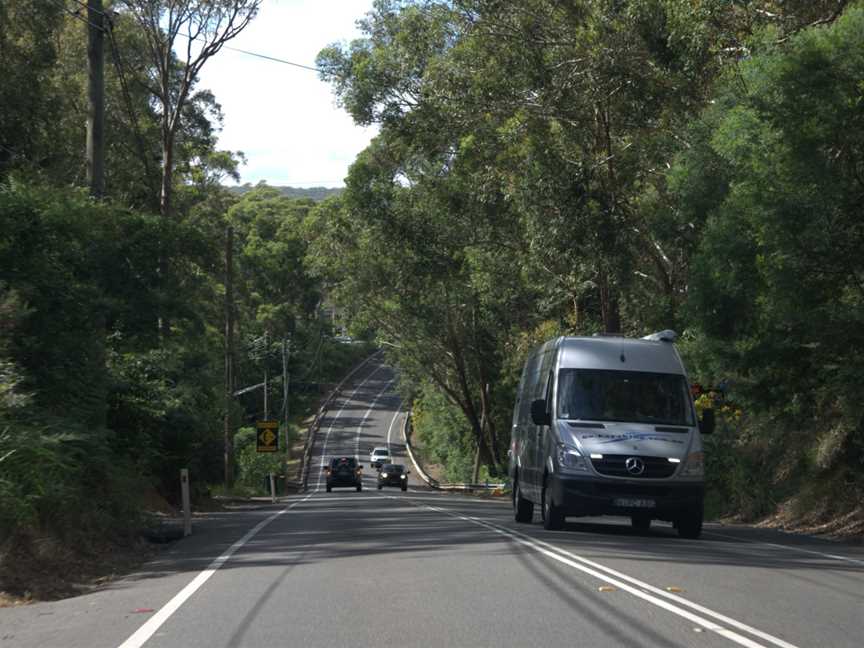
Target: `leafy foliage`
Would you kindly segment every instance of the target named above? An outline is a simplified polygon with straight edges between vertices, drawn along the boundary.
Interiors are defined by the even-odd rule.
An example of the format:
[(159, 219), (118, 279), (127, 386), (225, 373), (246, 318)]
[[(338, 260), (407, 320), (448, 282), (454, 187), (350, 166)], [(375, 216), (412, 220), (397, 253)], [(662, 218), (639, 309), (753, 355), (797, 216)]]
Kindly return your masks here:
[[(432, 453), (463, 472), (467, 448), (489, 446), (482, 460), (492, 467), (502, 461), (513, 391), (528, 342), (547, 334), (619, 331), (634, 334), (670, 327), (685, 331), (683, 347), (696, 377), (708, 382), (728, 378), (748, 414), (717, 442), (711, 485), (739, 512), (762, 514), (788, 493), (790, 466), (802, 464), (804, 476), (835, 471), (860, 491), (862, 418), (850, 405), (861, 371), (861, 231), (862, 7), (861, 2), (694, 2), (673, 0), (554, 2), (380, 0), (363, 22), (364, 39), (323, 49), (317, 62), (341, 103), (358, 124), (380, 123), (381, 134), (353, 165), (344, 194), (314, 212), (313, 263), (350, 308), (357, 328), (374, 328), (403, 370), (403, 390), (421, 409), (417, 430), (432, 442)], [(757, 488), (746, 488), (742, 475), (767, 475)], [(783, 444), (787, 434), (805, 440), (799, 445)], [(461, 409), (468, 427), (450, 418)]]

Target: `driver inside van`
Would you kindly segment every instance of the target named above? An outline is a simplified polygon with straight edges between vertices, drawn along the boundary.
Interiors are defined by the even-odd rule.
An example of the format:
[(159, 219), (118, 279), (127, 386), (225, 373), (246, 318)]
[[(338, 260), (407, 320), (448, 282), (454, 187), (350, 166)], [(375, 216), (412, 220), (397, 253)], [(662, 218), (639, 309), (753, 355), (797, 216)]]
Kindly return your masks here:
[(605, 397), (602, 418), (608, 420), (624, 420), (632, 417), (632, 400), (633, 402), (632, 386), (628, 380), (609, 382)]
[(562, 373), (562, 380), (559, 386), (560, 400), (560, 416), (565, 419), (582, 419), (589, 420), (599, 418), (602, 408), (601, 385), (592, 376), (581, 374), (577, 371), (567, 371)]

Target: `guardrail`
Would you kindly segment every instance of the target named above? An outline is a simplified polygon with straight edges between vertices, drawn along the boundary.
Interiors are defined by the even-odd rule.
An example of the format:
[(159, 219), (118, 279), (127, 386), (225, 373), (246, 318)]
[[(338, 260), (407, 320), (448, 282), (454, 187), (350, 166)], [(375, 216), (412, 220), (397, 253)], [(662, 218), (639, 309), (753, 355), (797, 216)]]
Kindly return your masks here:
[(489, 482), (482, 484), (460, 483), (442, 483), (428, 475), (422, 468), (416, 458), (410, 442), (411, 412), (409, 411), (404, 420), (401, 429), (402, 436), (404, 440), (407, 454), (417, 474), (429, 487), (436, 490), (469, 492), (478, 491), (502, 491), (508, 485), (505, 483), (490, 484)]

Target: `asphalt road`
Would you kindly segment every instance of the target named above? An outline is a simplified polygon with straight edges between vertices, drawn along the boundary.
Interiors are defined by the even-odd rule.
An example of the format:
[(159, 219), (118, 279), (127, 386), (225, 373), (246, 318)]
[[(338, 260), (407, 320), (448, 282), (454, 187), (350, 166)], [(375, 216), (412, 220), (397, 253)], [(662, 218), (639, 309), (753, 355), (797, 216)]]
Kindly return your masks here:
[[(196, 532), (132, 576), (79, 598), (0, 610), (0, 646), (124, 647), (331, 646), (663, 646), (860, 647), (864, 642), (864, 552), (862, 548), (745, 527), (707, 525), (702, 540), (681, 540), (669, 525), (657, 524), (647, 533), (635, 533), (624, 518), (573, 519), (563, 531), (547, 532), (538, 524), (515, 524), (509, 503), (429, 491), (412, 475), (409, 493), (395, 488), (378, 491), (368, 464), (368, 448), (388, 443), (396, 456), (403, 456), (402, 417), (392, 370), (373, 358), (346, 382), (319, 433), (308, 494), (284, 498), (277, 504), (215, 514), (196, 524)], [(323, 458), (337, 454), (358, 455), (367, 469), (362, 493), (340, 488), (326, 494), (320, 470)]]

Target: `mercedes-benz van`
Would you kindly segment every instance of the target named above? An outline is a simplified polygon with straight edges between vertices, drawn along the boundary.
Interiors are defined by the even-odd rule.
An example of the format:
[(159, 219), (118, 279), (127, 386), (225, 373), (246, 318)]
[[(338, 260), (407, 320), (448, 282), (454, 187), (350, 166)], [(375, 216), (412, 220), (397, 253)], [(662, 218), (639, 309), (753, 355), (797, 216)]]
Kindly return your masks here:
[(532, 522), (535, 505), (539, 506), (545, 529), (562, 529), (566, 516), (629, 515), (634, 528), (647, 531), (653, 519), (672, 521), (681, 537), (696, 538), (702, 533), (704, 477), (702, 435), (714, 431), (713, 411), (706, 410), (698, 421), (686, 372), (674, 344), (675, 332), (666, 331), (639, 339), (620, 337), (562, 337), (545, 342), (528, 356), (521, 376), (513, 416), (509, 466), (515, 518), (518, 522)]

